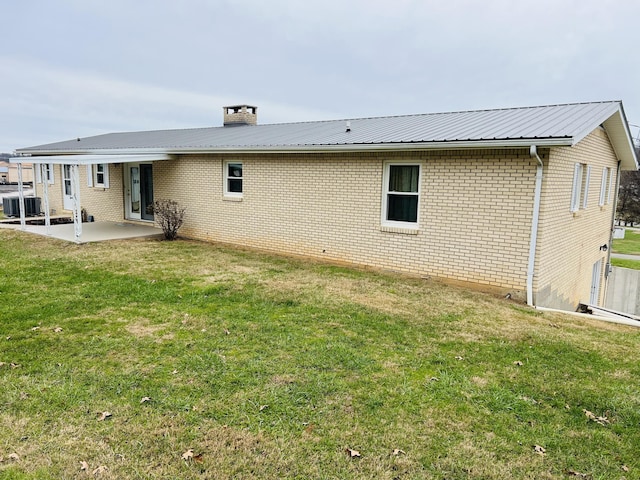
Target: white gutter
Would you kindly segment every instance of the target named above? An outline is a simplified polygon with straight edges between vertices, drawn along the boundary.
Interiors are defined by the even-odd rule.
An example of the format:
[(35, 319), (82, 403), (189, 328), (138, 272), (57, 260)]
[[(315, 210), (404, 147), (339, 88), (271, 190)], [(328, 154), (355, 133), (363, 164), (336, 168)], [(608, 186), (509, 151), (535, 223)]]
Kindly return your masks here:
[[(243, 146), (215, 146), (168, 148), (136, 148), (72, 150), (37, 150), (23, 149), (15, 152), (24, 155), (38, 155), (38, 157), (15, 157), (10, 159), (10, 163), (30, 163), (30, 159), (36, 158), (39, 162), (46, 163), (44, 155), (51, 155), (49, 163), (57, 156), (66, 155), (72, 155), (92, 156), (91, 163), (123, 163), (127, 161), (136, 162), (134, 157), (142, 155), (165, 155), (235, 153), (312, 153), (388, 151), (406, 151), (456, 149), (491, 149), (530, 148), (532, 139), (505, 140), (455, 141), (402, 143), (366, 144), (303, 145)], [(536, 146), (571, 146), (575, 143), (572, 137), (560, 138), (536, 139)], [(102, 161), (97, 157), (104, 156), (114, 156), (113, 159)], [(130, 158), (125, 160), (116, 158), (126, 156)]]
[(530, 145), (530, 157), (535, 157), (538, 163), (536, 173), (536, 178), (533, 211), (531, 229), (529, 254), (526, 285), (527, 291), (527, 304), (534, 307), (533, 298), (533, 283), (535, 268), (535, 260), (539, 218), (543, 172), (543, 163), (538, 154), (536, 145)]
[[(109, 163), (129, 163), (148, 162), (169, 160), (173, 157), (163, 153), (151, 154), (128, 154), (122, 153), (118, 155), (104, 153), (106, 154), (59, 154), (32, 156), (26, 156), (14, 157), (10, 159), (10, 163), (14, 163), (21, 164), (25, 163), (36, 164), (64, 164), (87, 165)], [(36, 152), (41, 155), (44, 152)]]
[[(620, 159), (617, 164), (616, 179), (615, 191), (613, 193), (613, 199), (611, 223), (609, 246), (607, 254), (607, 265), (609, 266), (611, 262), (611, 255), (612, 251), (613, 239), (615, 227), (615, 221), (617, 210), (619, 187), (620, 187), (621, 165)], [(606, 279), (609, 275), (608, 268), (604, 275)], [(605, 299), (606, 297), (606, 283), (605, 285)], [(610, 191), (608, 195), (612, 195)]]

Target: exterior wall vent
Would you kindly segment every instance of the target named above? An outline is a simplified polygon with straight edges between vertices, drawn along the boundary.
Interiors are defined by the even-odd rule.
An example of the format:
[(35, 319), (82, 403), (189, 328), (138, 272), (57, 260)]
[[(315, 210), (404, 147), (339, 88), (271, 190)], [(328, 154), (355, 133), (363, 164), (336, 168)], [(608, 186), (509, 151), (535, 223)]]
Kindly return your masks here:
[(238, 105), (234, 106), (227, 106), (223, 107), (223, 126), (257, 125), (257, 107), (248, 105)]

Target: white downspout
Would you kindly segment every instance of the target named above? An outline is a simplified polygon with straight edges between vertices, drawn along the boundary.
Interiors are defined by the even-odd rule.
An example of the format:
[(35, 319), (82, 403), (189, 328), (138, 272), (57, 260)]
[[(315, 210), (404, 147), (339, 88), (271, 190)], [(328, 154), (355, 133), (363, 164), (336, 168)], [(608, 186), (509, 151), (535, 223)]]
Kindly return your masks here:
[(533, 285), (536, 249), (538, 230), (541, 195), (543, 172), (543, 163), (538, 154), (536, 145), (530, 145), (530, 157), (536, 158), (538, 164), (537, 166), (534, 199), (530, 241), (530, 246), (527, 273), (527, 279), (526, 283), (527, 293), (527, 304), (534, 307), (533, 296)]
[(613, 205), (609, 243), (608, 242), (609, 247), (607, 253), (607, 260), (605, 268), (604, 277), (605, 281), (603, 297), (606, 301), (608, 290), (608, 278), (610, 274), (611, 266), (611, 257), (615, 224), (617, 210), (619, 187), (620, 187), (621, 161), (618, 161), (616, 173), (616, 181), (614, 193), (609, 192), (609, 195), (613, 195)]

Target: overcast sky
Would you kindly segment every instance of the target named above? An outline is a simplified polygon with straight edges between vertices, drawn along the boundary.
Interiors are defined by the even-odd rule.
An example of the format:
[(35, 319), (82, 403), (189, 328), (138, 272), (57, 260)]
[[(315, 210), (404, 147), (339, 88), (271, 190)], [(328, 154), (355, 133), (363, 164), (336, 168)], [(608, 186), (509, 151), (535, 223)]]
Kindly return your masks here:
[(622, 99), (629, 122), (640, 125), (640, 1), (636, 0), (320, 0), (0, 0), (1, 43), (0, 47), (0, 152), (11, 152), (17, 148), (116, 131), (221, 126), (223, 105), (248, 104), (258, 106), (258, 123), (277, 123)]

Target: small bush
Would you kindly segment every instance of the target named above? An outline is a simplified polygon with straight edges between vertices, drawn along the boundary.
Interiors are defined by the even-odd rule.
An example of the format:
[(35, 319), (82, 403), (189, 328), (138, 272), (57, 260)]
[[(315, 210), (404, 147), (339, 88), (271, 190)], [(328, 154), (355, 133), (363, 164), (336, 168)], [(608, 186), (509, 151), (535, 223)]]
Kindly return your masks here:
[(156, 221), (161, 227), (163, 231), (165, 240), (176, 240), (178, 229), (182, 226), (184, 217), (185, 208), (179, 206), (178, 202), (171, 200), (158, 200), (153, 203), (152, 208)]

